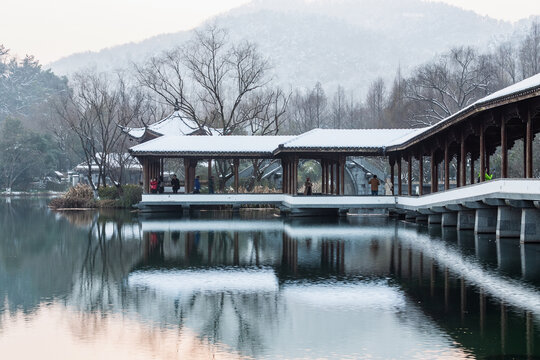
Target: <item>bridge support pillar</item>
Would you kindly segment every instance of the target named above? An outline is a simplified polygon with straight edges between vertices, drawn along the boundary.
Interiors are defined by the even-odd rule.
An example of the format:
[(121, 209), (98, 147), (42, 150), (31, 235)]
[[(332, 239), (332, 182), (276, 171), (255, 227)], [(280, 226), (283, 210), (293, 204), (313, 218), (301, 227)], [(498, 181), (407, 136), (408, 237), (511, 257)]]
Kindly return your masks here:
[(476, 210), (475, 223), (474, 229), (475, 233), (495, 233), (497, 226), (497, 209), (491, 208), (482, 208)]
[(421, 214), (419, 213), (416, 217), (415, 219), (416, 223), (424, 223), (428, 222), (428, 215)]
[(455, 227), (457, 224), (457, 213), (455, 212), (448, 212), (442, 214), (441, 225), (443, 227)]
[(190, 206), (188, 205), (186, 206), (182, 206), (182, 215), (188, 217), (190, 216)]
[(441, 214), (432, 214), (428, 215), (428, 224), (441, 224), (442, 216)]
[(475, 211), (473, 210), (467, 210), (465, 211), (459, 211), (457, 217), (457, 229), (460, 230), (473, 230), (475, 225)]
[(521, 209), (507, 206), (499, 206), (497, 210), (497, 218), (496, 237), (498, 238), (503, 237), (520, 237), (521, 223)]
[(540, 242), (540, 210), (533, 208), (523, 208), (521, 216), (521, 224), (520, 241), (525, 243), (532, 242)]
[(417, 213), (413, 212), (407, 212), (405, 215), (405, 220), (407, 221), (414, 222), (417, 216)]

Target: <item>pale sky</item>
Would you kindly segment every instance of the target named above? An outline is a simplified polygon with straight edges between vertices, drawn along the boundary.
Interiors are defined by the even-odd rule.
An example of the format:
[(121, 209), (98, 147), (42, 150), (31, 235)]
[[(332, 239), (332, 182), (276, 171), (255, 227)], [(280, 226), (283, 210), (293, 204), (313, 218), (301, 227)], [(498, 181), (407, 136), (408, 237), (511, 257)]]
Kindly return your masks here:
[[(12, 50), (10, 54), (22, 57), (26, 54), (33, 54), (44, 64), (77, 52), (95, 51), (108, 47), (129, 42), (136, 42), (155, 35), (192, 29), (205, 20), (220, 13), (249, 2), (249, 0), (63, 0), (2, 0), (0, 16), (0, 43)], [(499, 19), (514, 21), (534, 15), (540, 15), (540, 0), (424, 0), (445, 2)]]

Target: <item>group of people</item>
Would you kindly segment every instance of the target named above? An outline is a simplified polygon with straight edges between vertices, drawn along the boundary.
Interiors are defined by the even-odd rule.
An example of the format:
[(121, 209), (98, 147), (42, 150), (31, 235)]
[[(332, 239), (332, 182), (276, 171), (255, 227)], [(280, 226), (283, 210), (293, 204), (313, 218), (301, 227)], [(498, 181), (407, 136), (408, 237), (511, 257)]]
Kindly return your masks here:
[[(150, 193), (155, 194), (160, 193), (160, 194), (164, 193), (165, 189), (165, 183), (162, 175), (157, 178), (152, 178), (150, 182)], [(177, 174), (173, 174), (170, 182), (172, 189), (173, 194), (177, 194), (180, 187), (180, 182), (176, 175)], [(193, 193), (199, 194), (201, 189), (200, 177), (197, 175), (194, 181)], [(213, 195), (214, 191), (214, 178), (215, 177), (211, 176), (208, 181), (208, 193)]]
[[(154, 178), (150, 181), (150, 192), (153, 194), (160, 193), (164, 193), (165, 187), (163, 176), (159, 176), (158, 179)], [(377, 196), (379, 187), (381, 183), (377, 176), (375, 174), (369, 181), (372, 196)], [(174, 194), (178, 193), (180, 186), (180, 181), (174, 173), (171, 179), (171, 186)], [(313, 185), (309, 177), (307, 177), (304, 186), (304, 195), (312, 195), (312, 191)], [(385, 188), (385, 195), (393, 195), (393, 186), (389, 178), (387, 178), (384, 186)], [(199, 194), (201, 189), (200, 177), (196, 176), (194, 181), (193, 194)], [(214, 178), (212, 175), (208, 181), (208, 194), (214, 194)]]

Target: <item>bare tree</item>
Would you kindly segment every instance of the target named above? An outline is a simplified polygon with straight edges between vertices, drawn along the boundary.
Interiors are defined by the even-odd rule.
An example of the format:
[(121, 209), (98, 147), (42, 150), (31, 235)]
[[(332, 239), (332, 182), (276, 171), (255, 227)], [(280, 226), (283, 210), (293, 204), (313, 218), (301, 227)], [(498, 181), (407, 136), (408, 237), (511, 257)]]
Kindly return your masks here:
[(345, 89), (340, 85), (335, 92), (331, 106), (331, 117), (333, 128), (342, 128), (344, 125), (345, 116), (346, 100)]
[(532, 76), (540, 72), (540, 21), (536, 21), (531, 24), (531, 27), (529, 33), (525, 38), (521, 44), (519, 56), (522, 74), (522, 77), (525, 78)]
[(209, 126), (219, 129), (223, 135), (229, 135), (244, 129), (252, 119), (257, 117), (260, 108), (265, 106), (275, 94), (271, 92), (258, 91), (266, 88), (270, 80), (266, 75), (270, 64), (259, 52), (255, 44), (245, 41), (232, 44), (226, 31), (213, 24), (200, 31), (196, 31), (193, 39), (183, 46), (151, 59), (144, 65), (136, 67), (137, 76), (141, 84), (157, 94), (164, 103), (178, 107), (184, 116), (196, 122), (200, 127)]
[(368, 93), (366, 97), (366, 105), (367, 115), (369, 122), (369, 127), (379, 127), (383, 123), (384, 119), (384, 111), (386, 104), (386, 89), (384, 81), (381, 77), (372, 82), (368, 90)]
[(486, 65), (485, 58), (478, 55), (477, 51), (469, 47), (453, 48), (449, 53), (441, 57), (438, 62), (425, 65), (418, 68), (415, 74), (407, 83), (407, 98), (416, 104), (417, 108), (415, 116), (411, 119), (414, 125), (429, 125), (447, 117), (469, 105), (489, 91), (494, 75), (492, 71), (487, 71), (482, 66)]
[[(86, 73), (78, 73), (73, 77), (72, 88), (69, 95), (61, 99), (56, 106), (56, 110), (60, 118), (79, 140), (87, 168), (89, 182), (93, 187), (106, 186), (106, 177), (110, 176), (113, 181), (122, 181), (121, 173), (115, 178), (116, 173), (110, 171), (111, 167), (121, 166), (124, 161), (125, 143), (126, 137), (122, 136), (120, 126), (129, 126), (137, 119), (141, 118), (145, 98), (143, 94), (132, 89), (128, 89), (122, 76), (119, 73), (113, 83), (106, 74)], [(92, 179), (92, 166), (97, 166), (98, 177), (96, 185)]]

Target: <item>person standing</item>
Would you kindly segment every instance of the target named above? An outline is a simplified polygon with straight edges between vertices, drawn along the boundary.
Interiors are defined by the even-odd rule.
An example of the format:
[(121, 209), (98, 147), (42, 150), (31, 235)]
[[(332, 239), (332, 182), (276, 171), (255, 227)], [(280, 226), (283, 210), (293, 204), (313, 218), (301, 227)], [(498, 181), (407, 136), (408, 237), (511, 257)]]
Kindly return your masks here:
[(177, 194), (180, 187), (180, 183), (178, 178), (177, 178), (176, 174), (173, 174), (171, 181), (172, 190), (174, 194)]
[(199, 176), (196, 176), (194, 183), (194, 189), (193, 193), (198, 194), (200, 193), (200, 180)]
[(312, 195), (312, 182), (311, 182), (309, 177), (308, 176), (304, 184), (304, 194), (307, 195)]
[(208, 193), (210, 194), (214, 194), (214, 176), (210, 176), (209, 180), (208, 181)]
[(158, 181), (158, 191), (160, 194), (164, 193), (164, 188), (165, 186), (163, 176), (159, 176)]
[(152, 178), (152, 180), (150, 182), (150, 191), (152, 194), (156, 194), (158, 189), (158, 180), (157, 182), (156, 178)]
[(376, 175), (372, 175), (374, 176), (369, 180), (369, 184), (371, 185), (371, 195), (373, 196), (377, 196), (378, 194), (378, 188), (380, 184), (380, 182)]

